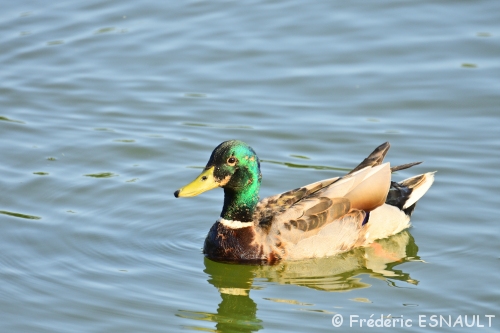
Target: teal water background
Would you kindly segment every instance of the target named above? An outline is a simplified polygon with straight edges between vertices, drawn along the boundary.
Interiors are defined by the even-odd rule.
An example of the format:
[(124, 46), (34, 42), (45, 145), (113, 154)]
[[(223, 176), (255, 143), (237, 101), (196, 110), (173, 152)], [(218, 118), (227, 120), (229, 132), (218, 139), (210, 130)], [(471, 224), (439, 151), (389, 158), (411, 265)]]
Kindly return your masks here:
[[(136, 2), (132, 1), (40, 2), (20, 1), (3, 3), (0, 21), (0, 332), (333, 332), (332, 316), (343, 315), (343, 332), (385, 332), (389, 329), (350, 327), (348, 319), (352, 314), (366, 319), (389, 315), (414, 321), (408, 332), (462, 332), (458, 327), (422, 328), (418, 324), (419, 315), (480, 316), (485, 327), (475, 327), (476, 332), (500, 331), (500, 228), (498, 223), (500, 144), (500, 2), (491, 0), (446, 2), (428, 0), (417, 2), (382, 0), (369, 2), (233, 1)], [(198, 175), (217, 143), (234, 138), (248, 142), (261, 157), (263, 178), (261, 198), (324, 178), (341, 175), (361, 161), (375, 146), (390, 140), (392, 147), (387, 158), (393, 165), (422, 160), (423, 164), (393, 175), (396, 181), (423, 172), (438, 170), (435, 184), (418, 204), (409, 231), (342, 256), (266, 267), (220, 264), (204, 259), (201, 250), (205, 236), (222, 207), (222, 191), (215, 190), (193, 199), (175, 199), (172, 192)], [(484, 315), (496, 315), (490, 328)]]

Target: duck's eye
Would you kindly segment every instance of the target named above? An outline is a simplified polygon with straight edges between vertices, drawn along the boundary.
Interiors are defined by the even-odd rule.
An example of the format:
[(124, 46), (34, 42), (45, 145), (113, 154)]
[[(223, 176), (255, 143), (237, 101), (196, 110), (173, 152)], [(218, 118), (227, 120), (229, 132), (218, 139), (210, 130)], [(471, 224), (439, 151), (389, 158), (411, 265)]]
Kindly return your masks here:
[(237, 160), (236, 159), (235, 157), (229, 157), (227, 160), (227, 164), (231, 166), (234, 166), (235, 165)]

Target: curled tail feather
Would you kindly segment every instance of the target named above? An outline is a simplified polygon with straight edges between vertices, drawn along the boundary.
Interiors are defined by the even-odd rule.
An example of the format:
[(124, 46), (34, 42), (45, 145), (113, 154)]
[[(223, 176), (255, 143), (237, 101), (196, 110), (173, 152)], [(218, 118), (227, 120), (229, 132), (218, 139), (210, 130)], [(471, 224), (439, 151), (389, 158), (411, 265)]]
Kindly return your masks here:
[(395, 206), (404, 211), (409, 217), (414, 209), (417, 201), (424, 195), (434, 182), (434, 172), (430, 172), (406, 179), (398, 183), (396, 182), (391, 182), (391, 187), (387, 196), (386, 203), (390, 205)]

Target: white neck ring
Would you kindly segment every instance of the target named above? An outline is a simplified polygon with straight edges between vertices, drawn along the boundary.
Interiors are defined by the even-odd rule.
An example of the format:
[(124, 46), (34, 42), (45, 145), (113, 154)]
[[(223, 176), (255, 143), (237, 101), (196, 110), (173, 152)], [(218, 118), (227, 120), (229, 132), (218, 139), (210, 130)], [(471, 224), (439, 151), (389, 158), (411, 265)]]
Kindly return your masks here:
[(237, 229), (249, 227), (254, 225), (254, 223), (252, 222), (244, 222), (231, 220), (227, 220), (221, 217), (221, 218), (218, 219), (218, 223), (219, 222), (225, 226), (232, 229)]

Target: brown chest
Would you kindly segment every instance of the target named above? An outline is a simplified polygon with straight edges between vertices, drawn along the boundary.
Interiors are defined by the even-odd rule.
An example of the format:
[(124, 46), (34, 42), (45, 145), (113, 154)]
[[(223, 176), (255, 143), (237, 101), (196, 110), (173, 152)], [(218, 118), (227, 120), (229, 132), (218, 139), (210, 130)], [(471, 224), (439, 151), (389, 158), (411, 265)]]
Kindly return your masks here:
[(263, 253), (263, 246), (255, 241), (255, 230), (253, 226), (241, 228), (230, 228), (219, 222), (216, 222), (211, 228), (205, 240), (203, 253), (210, 259), (221, 261), (267, 261)]

